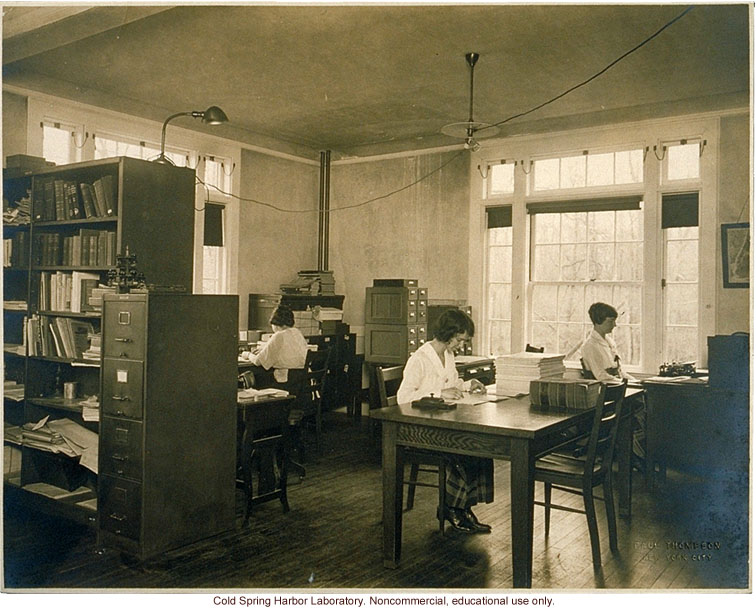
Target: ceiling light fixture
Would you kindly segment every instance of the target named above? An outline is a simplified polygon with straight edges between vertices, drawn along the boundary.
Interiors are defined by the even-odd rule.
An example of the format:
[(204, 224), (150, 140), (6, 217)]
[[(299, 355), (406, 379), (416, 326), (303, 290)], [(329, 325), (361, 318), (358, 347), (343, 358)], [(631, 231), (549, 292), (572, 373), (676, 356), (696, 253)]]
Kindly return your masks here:
[(478, 151), (481, 146), (476, 137), (481, 138), (492, 136), (498, 133), (499, 129), (497, 126), (481, 122), (476, 122), (473, 117), (474, 87), (474, 68), (480, 56), (478, 53), (470, 52), (464, 56), (470, 68), (470, 85), (469, 108), (469, 116), (468, 121), (449, 124), (442, 127), (441, 132), (446, 135), (465, 139), (464, 148), (474, 151)]
[(174, 165), (172, 161), (165, 155), (165, 141), (167, 124), (172, 120), (181, 116), (190, 116), (201, 119), (203, 123), (211, 125), (218, 125), (229, 121), (223, 110), (216, 106), (212, 106), (204, 111), (192, 111), (176, 113), (168, 117), (164, 122), (162, 127), (161, 148), (159, 156), (153, 162), (168, 165)]

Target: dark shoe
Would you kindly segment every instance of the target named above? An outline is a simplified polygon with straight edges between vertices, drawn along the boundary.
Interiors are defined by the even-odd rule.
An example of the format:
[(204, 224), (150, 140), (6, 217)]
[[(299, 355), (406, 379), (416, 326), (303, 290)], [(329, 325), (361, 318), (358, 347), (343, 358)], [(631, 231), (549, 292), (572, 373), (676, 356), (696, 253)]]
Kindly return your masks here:
[(455, 508), (447, 508), (445, 512), (445, 519), (447, 520), (454, 530), (464, 533), (469, 534), (477, 532), (475, 526), (469, 521), (465, 512), (463, 509)]
[(465, 512), (467, 520), (474, 528), (476, 532), (483, 533), (490, 533), (492, 529), (490, 525), (484, 524), (479, 521), (473, 512), (471, 508), (467, 508), (464, 512)]

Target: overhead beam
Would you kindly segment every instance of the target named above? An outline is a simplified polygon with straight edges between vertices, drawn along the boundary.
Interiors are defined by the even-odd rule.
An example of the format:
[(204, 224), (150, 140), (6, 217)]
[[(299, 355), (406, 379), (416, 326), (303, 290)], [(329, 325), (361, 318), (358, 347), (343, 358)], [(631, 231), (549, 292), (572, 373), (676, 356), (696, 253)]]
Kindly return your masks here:
[[(3, 64), (7, 64), (76, 42), (101, 33), (173, 8), (172, 6), (140, 6), (128, 5), (90, 8), (86, 9), (76, 8), (63, 9), (57, 8), (36, 8), (27, 10), (14, 16), (12, 12), (7, 12), (4, 17), (3, 48)], [(6, 12), (14, 10), (6, 8)]]

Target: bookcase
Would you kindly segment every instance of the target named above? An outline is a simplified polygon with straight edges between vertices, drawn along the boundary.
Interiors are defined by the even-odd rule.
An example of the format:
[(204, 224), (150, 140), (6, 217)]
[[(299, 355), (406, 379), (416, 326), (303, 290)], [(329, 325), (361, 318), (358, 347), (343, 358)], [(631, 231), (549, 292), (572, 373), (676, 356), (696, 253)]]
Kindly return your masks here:
[[(194, 172), (190, 169), (162, 165), (123, 156), (39, 170), (26, 177), (31, 193), (31, 223), (25, 228), (4, 228), (4, 240), (16, 233), (25, 233), (27, 258), (4, 272), (4, 301), (23, 297), (27, 305), (16, 326), (6, 326), (6, 343), (14, 341), (24, 345), (19, 357), (25, 386), (21, 424), (36, 423), (47, 417), (49, 423), (66, 419), (96, 434), (99, 429), (97, 410), (89, 421), (80, 401), (100, 393), (100, 353), (102, 290), (119, 254), (136, 254), (137, 266), (148, 284), (180, 286), (191, 292), (193, 268), (194, 200)], [(79, 458), (34, 447), (22, 440), (20, 475), (5, 479), (6, 491), (40, 507), (85, 521), (94, 521), (97, 478), (95, 470), (83, 466)], [(73, 397), (65, 397), (64, 388), (68, 388)]]

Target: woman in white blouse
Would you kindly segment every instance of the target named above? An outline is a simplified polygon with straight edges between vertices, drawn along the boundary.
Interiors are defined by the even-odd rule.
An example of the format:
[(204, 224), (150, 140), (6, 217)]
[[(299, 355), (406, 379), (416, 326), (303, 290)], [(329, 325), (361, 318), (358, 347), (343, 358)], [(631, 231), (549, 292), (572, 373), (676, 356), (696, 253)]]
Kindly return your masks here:
[[(484, 385), (478, 380), (463, 382), (456, 370), (453, 351), (474, 336), (474, 322), (462, 310), (453, 309), (443, 313), (438, 321), (433, 339), (423, 344), (409, 359), (405, 365), (402, 382), (397, 394), (398, 404), (407, 403), (431, 395), (452, 401), (461, 398), (464, 391), (485, 391)], [(489, 459), (453, 454), (447, 456), (446, 501), (446, 518), (455, 530), (465, 533), (490, 533), (490, 526), (479, 522), (471, 507), (480, 502), (489, 503), (493, 501), (493, 461)]]
[[(259, 388), (263, 382), (268, 386), (287, 388), (289, 381), (289, 370), (300, 370), (304, 367), (308, 349), (306, 340), (300, 330), (294, 327), (294, 317), (290, 308), (286, 306), (278, 306), (271, 317), (270, 323), (274, 333), (259, 352), (251, 353), (248, 358), (252, 364), (261, 368), (255, 370), (256, 386)], [(272, 381), (270, 375), (271, 370), (273, 374)]]
[(618, 314), (615, 308), (605, 303), (598, 302), (591, 305), (588, 312), (593, 325), (593, 329), (581, 348), (582, 362), (585, 369), (590, 371), (595, 379), (604, 382), (620, 382), (624, 380), (636, 380), (631, 376), (623, 371), (614, 341), (610, 335), (615, 327)]

